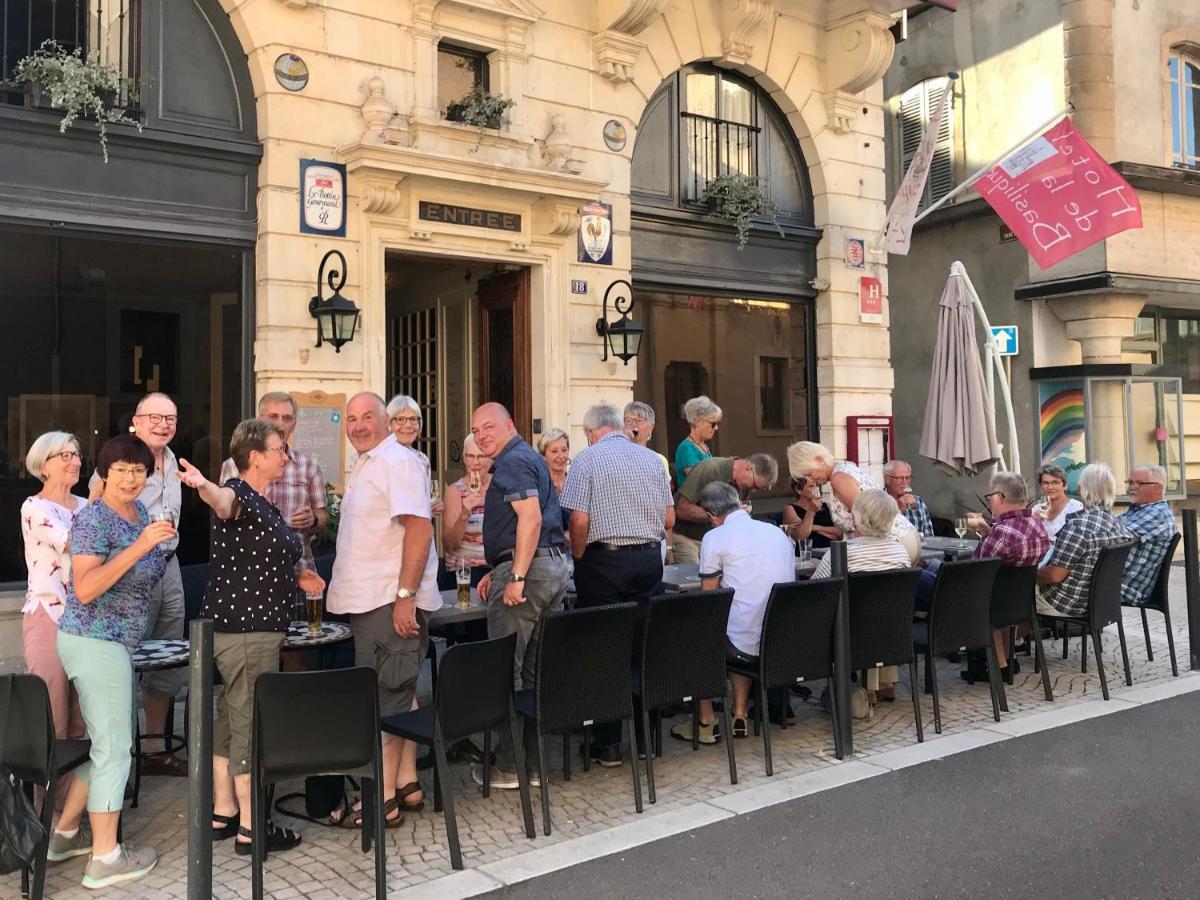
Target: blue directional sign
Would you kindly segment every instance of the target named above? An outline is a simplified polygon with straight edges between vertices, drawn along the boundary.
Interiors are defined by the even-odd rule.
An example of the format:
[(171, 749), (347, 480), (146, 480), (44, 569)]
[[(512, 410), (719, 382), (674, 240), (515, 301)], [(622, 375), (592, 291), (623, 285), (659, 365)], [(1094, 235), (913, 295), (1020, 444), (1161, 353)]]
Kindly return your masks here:
[(991, 326), (991, 337), (998, 356), (1015, 356), (1019, 354), (1019, 338), (1018, 325), (1001, 325), (999, 326)]

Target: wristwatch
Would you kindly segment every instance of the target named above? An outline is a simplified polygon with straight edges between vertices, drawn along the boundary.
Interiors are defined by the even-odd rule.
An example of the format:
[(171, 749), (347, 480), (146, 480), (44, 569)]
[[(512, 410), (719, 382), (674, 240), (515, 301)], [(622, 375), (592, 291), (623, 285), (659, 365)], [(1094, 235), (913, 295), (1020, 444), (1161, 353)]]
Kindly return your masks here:
[(526, 581), (526, 576), (522, 575), (518, 575), (512, 572), (509, 577), (509, 583), (522, 583)]
[(409, 600), (414, 598), (417, 592), (402, 588), (397, 590), (396, 595), (397, 599), (402, 600)]

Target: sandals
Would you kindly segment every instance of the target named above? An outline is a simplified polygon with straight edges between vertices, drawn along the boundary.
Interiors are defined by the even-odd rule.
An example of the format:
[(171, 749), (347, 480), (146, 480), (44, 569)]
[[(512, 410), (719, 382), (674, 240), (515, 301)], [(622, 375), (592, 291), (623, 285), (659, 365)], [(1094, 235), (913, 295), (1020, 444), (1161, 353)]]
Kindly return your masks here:
[[(268, 821), (266, 831), (266, 848), (268, 852), (280, 852), (292, 849), (301, 843), (301, 835), (297, 832), (284, 828), (278, 827)], [(237, 855), (248, 856), (252, 854), (252, 840), (234, 842)], [(237, 836), (252, 839), (253, 835), (249, 829), (238, 827)]]
[(228, 817), (214, 812), (211, 817), (213, 821), (222, 823), (220, 827), (212, 827), (212, 838), (213, 842), (218, 842), (233, 837), (238, 833), (240, 817), (238, 813)]
[(397, 789), (396, 797), (400, 802), (400, 808), (409, 812), (418, 812), (423, 810), (425, 805), (423, 798), (410, 803), (405, 801), (414, 793), (423, 793), (421, 786), (418, 782), (412, 782)]
[[(358, 830), (362, 829), (363, 814), (361, 806), (357, 811), (345, 803), (328, 817), (328, 824), (337, 827)], [(418, 805), (407, 807), (401, 802), (401, 797), (413, 792), (411, 790), (403, 795), (399, 792), (391, 799), (385, 802), (383, 810), (385, 828), (391, 829), (400, 827), (404, 822), (404, 816), (400, 811), (405, 808), (410, 808), (415, 811), (423, 806), (423, 801)]]

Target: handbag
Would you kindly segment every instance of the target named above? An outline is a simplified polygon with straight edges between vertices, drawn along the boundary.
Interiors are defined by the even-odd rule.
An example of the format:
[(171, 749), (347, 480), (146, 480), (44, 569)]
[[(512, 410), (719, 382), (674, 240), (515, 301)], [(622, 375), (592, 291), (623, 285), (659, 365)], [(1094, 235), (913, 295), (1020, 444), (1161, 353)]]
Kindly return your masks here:
[[(347, 783), (356, 791), (359, 787), (355, 779), (340, 775), (318, 775), (305, 778), (305, 791), (284, 795), (275, 802), (275, 810), (288, 816), (317, 824), (327, 825), (332, 824), (329, 817), (340, 809), (347, 815), (351, 805), (346, 790)], [(304, 814), (286, 805), (298, 799), (304, 799)]]
[[(6, 735), (10, 712), (13, 678), (4, 679), (3, 701), (0, 705), (0, 874), (8, 874), (31, 867), (46, 836), (46, 829), (31, 800), (21, 789), (15, 777), (3, 761)], [(45, 802), (53, 802), (48, 796)]]

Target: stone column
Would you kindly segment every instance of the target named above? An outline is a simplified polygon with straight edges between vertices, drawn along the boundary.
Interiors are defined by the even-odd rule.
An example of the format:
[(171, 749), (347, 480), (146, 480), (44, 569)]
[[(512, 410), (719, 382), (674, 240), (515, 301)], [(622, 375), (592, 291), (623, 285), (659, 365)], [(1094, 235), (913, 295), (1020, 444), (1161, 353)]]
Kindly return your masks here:
[(1062, 7), (1066, 97), (1074, 105), (1073, 124), (1105, 159), (1113, 159), (1115, 152), (1115, 99), (1113, 79), (1113, 0), (1064, 0)]

